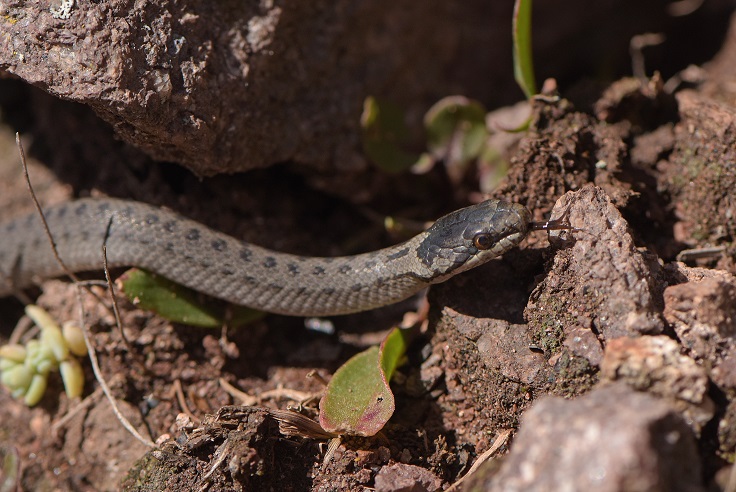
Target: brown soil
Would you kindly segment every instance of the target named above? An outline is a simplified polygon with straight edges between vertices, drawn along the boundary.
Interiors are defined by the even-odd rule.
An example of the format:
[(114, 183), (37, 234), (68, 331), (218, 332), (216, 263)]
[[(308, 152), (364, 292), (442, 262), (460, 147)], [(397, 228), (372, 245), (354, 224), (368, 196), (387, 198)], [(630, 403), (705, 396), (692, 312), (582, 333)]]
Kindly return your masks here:
[[(306, 330), (303, 320), (272, 315), (238, 330), (204, 330), (168, 323), (121, 300), (123, 339), (110, 313), (90, 297), (83, 300), (103, 373), (122, 411), (137, 430), (160, 445), (152, 451), (134, 439), (115, 419), (88, 366), (84, 403), (68, 400), (54, 379), (41, 403), (31, 410), (0, 391), (0, 436), (3, 452), (20, 456), (20, 484), (24, 490), (306, 490), (440, 490), (459, 480), (484, 451), (498, 444), (497, 455), (511, 452), (510, 464), (525, 457), (501, 436), (524, 426), (523, 415), (541, 396), (556, 395), (573, 399), (621, 383), (664, 402), (652, 418), (677, 419), (676, 429), (698, 445), (672, 461), (673, 470), (697, 453), (697, 463), (686, 467), (689, 491), (720, 486), (736, 451), (736, 310), (736, 164), (736, 108), (731, 67), (736, 66), (736, 28), (732, 31), (716, 61), (696, 76), (683, 74), (680, 86), (659, 79), (622, 79), (608, 87), (591, 107), (575, 107), (575, 101), (544, 96), (533, 103), (533, 126), (504, 152), (512, 167), (494, 196), (526, 204), (538, 219), (563, 216), (578, 230), (554, 234), (532, 233), (523, 246), (501, 259), (430, 289), (428, 327), (410, 348), (407, 361), (392, 384), (396, 397), (396, 414), (375, 438), (346, 439), (326, 461), (326, 447), (317, 439), (283, 436), (268, 410), (298, 405), (288, 394), (319, 394), (321, 387), (310, 371), (327, 378), (350, 356), (378, 342), (407, 312), (420, 306), (417, 299), (370, 313), (334, 318), (335, 334)], [(352, 203), (319, 189), (320, 178), (285, 166), (202, 182), (172, 165), (151, 163), (144, 154), (115, 140), (86, 108), (69, 105), (6, 81), (39, 116), (27, 125), (34, 139), (53, 135), (54, 125), (67, 129), (62, 139), (29, 142), (31, 172), (38, 194), (46, 204), (95, 193), (138, 199), (174, 208), (213, 227), (278, 250), (320, 255), (346, 254), (370, 250), (402, 238), (387, 234), (377, 216), (386, 213), (422, 222), (458, 205), (441, 165), (424, 175), (370, 177), (370, 188)], [(0, 131), (0, 217), (5, 218), (32, 210), (18, 170), (12, 134), (5, 121)], [(77, 319), (77, 300), (73, 286), (49, 280), (36, 301), (60, 320)], [(489, 490), (513, 490), (502, 463), (474, 477)], [(22, 313), (20, 302), (1, 300), (0, 330), (5, 341)], [(255, 406), (245, 407), (222, 388), (220, 379), (257, 398)], [(85, 128), (83, 146), (67, 139), (78, 128)], [(710, 254), (688, 253), (677, 263), (679, 252), (715, 247)], [(315, 419), (315, 406), (306, 403), (302, 413)], [(187, 409), (175, 393), (180, 384)], [(656, 460), (657, 447), (645, 451)], [(86, 168), (71, 164), (84, 158)]]

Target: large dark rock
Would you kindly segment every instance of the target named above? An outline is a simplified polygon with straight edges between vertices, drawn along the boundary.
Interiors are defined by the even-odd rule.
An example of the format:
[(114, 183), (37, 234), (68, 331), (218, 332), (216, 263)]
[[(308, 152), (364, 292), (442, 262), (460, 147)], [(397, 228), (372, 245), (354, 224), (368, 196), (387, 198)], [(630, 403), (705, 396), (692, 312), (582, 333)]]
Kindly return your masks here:
[[(0, 74), (8, 72), (56, 96), (90, 106), (101, 117), (112, 124), (118, 135), (156, 159), (182, 163), (200, 175), (241, 171), (285, 161), (297, 161), (319, 169), (356, 170), (366, 166), (360, 151), (359, 120), (365, 96), (376, 95), (399, 102), (416, 129), (426, 108), (442, 96), (459, 93), (496, 105), (523, 98), (512, 77), (510, 29), (513, 3), (476, 0), (460, 3), (440, 1), (398, 3), (385, 0), (324, 2), (250, 1), (231, 2), (143, 0), (21, 2), (12, 0), (0, 6)], [(673, 20), (662, 14), (668, 2), (661, 0), (644, 4), (630, 0), (594, 2), (547, 2), (536, 5), (534, 34), (540, 75), (570, 78), (575, 73), (594, 73), (603, 59), (622, 70), (628, 63), (628, 41), (639, 32), (666, 30)]]

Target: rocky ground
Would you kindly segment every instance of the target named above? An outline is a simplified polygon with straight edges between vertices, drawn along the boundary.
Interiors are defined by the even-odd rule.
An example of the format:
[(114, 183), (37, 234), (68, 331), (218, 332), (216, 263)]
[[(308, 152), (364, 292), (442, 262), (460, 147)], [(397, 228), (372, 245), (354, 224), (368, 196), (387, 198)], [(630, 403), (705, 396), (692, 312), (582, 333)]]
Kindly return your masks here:
[[(732, 468), (736, 446), (736, 139), (736, 26), (732, 26), (706, 64), (680, 49), (681, 71), (671, 75), (620, 79), (608, 85), (560, 82), (560, 99), (549, 93), (533, 102), (531, 129), (506, 139), (498, 151), (510, 168), (491, 195), (527, 205), (537, 220), (564, 217), (576, 230), (531, 234), (517, 251), (429, 290), (428, 322), (392, 383), (397, 411), (383, 431), (373, 438), (347, 439), (327, 458), (323, 440), (283, 436), (267, 409), (284, 408), (322, 390), (308, 372), (315, 370), (326, 379), (350, 356), (376, 343), (422, 301), (416, 299), (377, 311), (334, 319), (334, 334), (305, 329), (303, 320), (272, 315), (238, 330), (206, 330), (170, 324), (121, 300), (124, 340), (108, 310), (91, 298), (83, 300), (104, 374), (122, 411), (139, 431), (160, 445), (152, 451), (133, 438), (114, 417), (88, 367), (84, 401), (70, 401), (54, 380), (40, 404), (32, 410), (0, 391), (0, 434), (4, 456), (18, 456), (20, 472), (4, 472), (27, 490), (413, 490), (441, 490), (457, 483), (465, 490), (595, 490), (608, 491), (735, 490)], [(96, 193), (133, 198), (173, 208), (220, 230), (278, 250), (321, 256), (367, 251), (402, 239), (384, 228), (385, 214), (423, 222), (479, 197), (479, 177), (489, 170), (472, 167), (460, 178), (440, 165), (422, 174), (385, 175), (361, 158), (357, 122), (363, 91), (380, 91), (392, 73), (401, 84), (414, 79), (398, 68), (410, 58), (402, 51), (389, 58), (390, 72), (368, 71), (366, 84), (332, 78), (324, 59), (313, 72), (305, 69), (294, 88), (277, 75), (287, 69), (257, 57), (227, 60), (201, 37), (204, 10), (168, 18), (164, 10), (150, 10), (141, 18), (166, 20), (164, 40), (128, 26), (102, 4), (76, 3), (68, 27), (49, 14), (34, 24), (36, 44), (27, 44), (27, 66), (9, 62), (5, 43), (0, 68), (63, 97), (89, 105), (113, 127), (105, 126), (87, 107), (62, 102), (17, 80), (4, 80), (0, 140), (0, 219), (33, 210), (19, 170), (13, 131), (22, 132), (36, 191), (45, 204)], [(341, 21), (264, 3), (251, 17), (250, 36), (233, 54), (270, 48), (297, 58), (284, 36), (309, 39), (307, 25), (294, 32), (297, 18), (313, 18), (326, 34), (308, 46), (313, 57), (348, 29)], [(84, 22), (107, 26), (113, 18), (117, 36), (141, 36), (151, 45), (132, 56), (103, 57), (112, 69), (96, 80), (91, 55), (67, 57)], [(59, 319), (76, 318), (78, 302), (72, 285), (57, 280), (43, 283), (37, 301)], [(254, 112), (226, 112), (212, 101), (215, 81), (224, 98), (249, 73), (244, 67), (275, 77), (227, 101), (228, 107), (252, 107)], [(391, 36), (378, 30), (354, 31), (349, 66), (358, 66)], [(0, 332), (6, 341), (22, 314), (22, 303), (0, 300)], [(406, 105), (421, 107), (437, 92), (462, 87), (452, 76), (441, 90), (417, 75), (423, 92)], [(201, 175), (281, 164), (245, 174), (200, 179), (172, 163), (153, 162), (151, 156), (190, 165)], [(161, 61), (182, 31), (189, 37), (187, 57), (169, 66)], [(43, 47), (62, 78), (31, 66), (40, 59)], [(407, 12), (388, 23), (391, 34), (420, 14)], [(229, 46), (236, 43), (238, 25), (221, 28)], [(219, 77), (197, 80), (196, 60)], [(279, 115), (254, 132), (252, 122), (272, 111)], [(223, 388), (223, 380), (255, 398), (237, 398)], [(300, 99), (312, 77), (324, 79), (309, 97)], [(353, 19), (368, 12), (350, 12), (346, 1), (339, 14)], [(110, 40), (97, 35), (87, 48), (93, 51)], [(422, 29), (441, 21), (446, 12), (434, 12)], [(63, 85), (73, 86), (77, 72), (85, 83), (63, 94)], [(342, 103), (324, 102), (337, 86)], [(137, 83), (139, 90), (127, 101), (119, 96)], [(138, 83), (126, 61), (145, 75)], [(303, 414), (315, 418), (315, 408), (306, 403)], [(227, 128), (235, 128), (241, 137), (228, 139)], [(247, 149), (252, 160), (234, 158)], [(282, 109), (299, 100), (291, 114)]]

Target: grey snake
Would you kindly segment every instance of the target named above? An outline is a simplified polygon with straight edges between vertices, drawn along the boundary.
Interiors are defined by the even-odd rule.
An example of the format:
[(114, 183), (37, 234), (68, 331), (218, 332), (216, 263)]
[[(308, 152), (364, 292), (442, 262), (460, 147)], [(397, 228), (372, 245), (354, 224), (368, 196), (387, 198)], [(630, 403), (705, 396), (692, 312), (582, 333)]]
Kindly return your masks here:
[[(531, 221), (531, 213), (521, 205), (495, 200), (490, 200), (446, 214), (425, 231), (403, 243), (368, 253), (341, 257), (306, 257), (272, 251), (234, 238), (167, 210), (138, 202), (115, 199), (83, 199), (45, 209), (45, 214), (61, 258), (71, 271), (101, 270), (102, 266), (102, 244), (106, 244), (109, 267), (134, 266), (151, 271), (199, 292), (237, 304), (269, 312), (297, 316), (327, 316), (363, 311), (404, 300), (424, 288), (491, 260), (519, 244), (530, 230), (546, 228)], [(38, 214), (31, 214), (0, 225), (0, 298), (45, 279), (65, 274), (54, 257)]]

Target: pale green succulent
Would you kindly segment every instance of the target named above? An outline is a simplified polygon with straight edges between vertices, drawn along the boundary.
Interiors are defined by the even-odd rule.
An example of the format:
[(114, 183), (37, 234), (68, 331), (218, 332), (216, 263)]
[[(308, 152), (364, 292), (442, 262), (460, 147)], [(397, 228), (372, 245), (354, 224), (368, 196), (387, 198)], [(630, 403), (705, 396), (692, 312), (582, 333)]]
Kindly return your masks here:
[(23, 398), (27, 406), (34, 406), (40, 401), (47, 387), (48, 377), (51, 372), (60, 371), (68, 398), (75, 398), (81, 396), (84, 385), (84, 374), (81, 365), (75, 356), (85, 356), (87, 351), (82, 330), (71, 322), (64, 323), (63, 328), (43, 309), (34, 305), (28, 305), (25, 310), (27, 315), (33, 320), (40, 329), (40, 338), (28, 341), (25, 346), (17, 344), (9, 344), (0, 347), (0, 382), (9, 389), (14, 398)]

